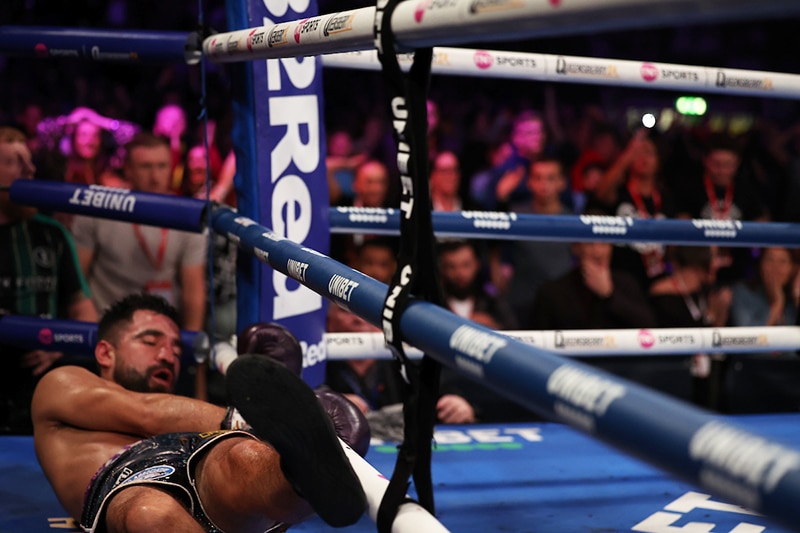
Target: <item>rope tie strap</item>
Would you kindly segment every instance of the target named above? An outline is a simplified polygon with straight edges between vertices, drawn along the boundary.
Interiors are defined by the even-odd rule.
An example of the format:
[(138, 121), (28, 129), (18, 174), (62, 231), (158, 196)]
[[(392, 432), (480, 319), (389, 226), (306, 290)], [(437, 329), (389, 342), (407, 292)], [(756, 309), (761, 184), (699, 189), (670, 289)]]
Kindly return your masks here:
[(430, 512), (435, 512), (430, 467), (440, 372), (440, 364), (425, 355), (420, 362), (412, 362), (405, 354), (400, 333), (400, 321), (411, 296), (441, 305), (442, 301), (436, 266), (430, 195), (428, 185), (427, 120), (426, 96), (430, 77), (432, 48), (415, 49), (413, 63), (407, 75), (402, 72), (397, 59), (395, 38), (391, 28), (391, 17), (400, 0), (379, 0), (375, 16), (375, 43), (382, 66), (394, 133), (398, 148), (397, 161), (401, 181), (400, 222), (400, 239), (396, 270), (383, 304), (382, 323), (386, 345), (391, 349), (406, 383), (404, 409), (404, 442), (399, 446), (396, 465), (378, 511), (377, 524), (379, 533), (389, 533), (400, 506), (406, 502), (409, 476), (413, 476), (420, 504)]

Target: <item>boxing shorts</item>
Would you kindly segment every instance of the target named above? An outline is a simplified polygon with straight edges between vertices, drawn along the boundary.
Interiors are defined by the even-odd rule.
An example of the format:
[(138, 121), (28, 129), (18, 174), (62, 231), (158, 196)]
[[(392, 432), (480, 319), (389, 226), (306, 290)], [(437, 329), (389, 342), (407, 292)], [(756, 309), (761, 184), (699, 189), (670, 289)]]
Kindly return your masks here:
[[(158, 435), (142, 440), (127, 446), (99, 469), (90, 482), (85, 495), (81, 526), (85, 531), (92, 533), (105, 531), (104, 517), (107, 506), (113, 496), (122, 489), (136, 485), (154, 486), (168, 493), (178, 500), (209, 533), (222, 533), (206, 514), (195, 486), (194, 471), (198, 462), (213, 444), (223, 439), (234, 437), (257, 438), (250, 433), (243, 431), (222, 431), (202, 433), (174, 433)], [(269, 529), (277, 529), (285, 524), (277, 523)]]

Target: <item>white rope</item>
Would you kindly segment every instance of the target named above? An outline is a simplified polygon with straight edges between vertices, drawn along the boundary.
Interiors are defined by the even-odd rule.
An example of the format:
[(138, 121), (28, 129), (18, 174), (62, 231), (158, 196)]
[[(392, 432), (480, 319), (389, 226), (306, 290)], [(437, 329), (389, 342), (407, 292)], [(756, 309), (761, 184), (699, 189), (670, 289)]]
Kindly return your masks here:
[[(439, 0), (431, 2), (401, 2), (392, 15), (391, 25), (400, 46), (408, 49), (482, 41), (501, 41), (643, 27), (768, 17), (773, 16), (785, 17), (800, 13), (800, 3), (793, 0), (589, 0), (564, 0), (559, 2), (540, 0)], [(202, 46), (204, 55), (214, 62), (249, 61), (259, 59), (298, 57), (375, 48), (373, 32), (375, 7), (368, 7), (304, 19), (216, 34), (205, 39)]]
[[(615, 59), (490, 50), (438, 47), (434, 49), (431, 71), (435, 74), (494, 78), (633, 87), (648, 89), (679, 90), (706, 93), (719, 93), (777, 98), (800, 98), (800, 75), (774, 72)], [(368, 70), (381, 69), (375, 49), (324, 55), (321, 60), (326, 67)], [(413, 58), (412, 54), (399, 54), (398, 59), (404, 69), (409, 68)]]
[[(800, 326), (774, 326), (768, 327), (693, 328), (579, 330), (505, 331), (498, 332), (530, 345), (562, 355), (579, 356), (608, 356), (679, 355), (701, 353), (748, 353), (782, 351), (794, 351), (800, 348)], [(368, 358), (391, 359), (393, 354), (385, 347), (383, 333), (325, 333), (328, 360), (364, 359)], [(406, 350), (410, 357), (421, 358), (422, 351), (407, 345)]]

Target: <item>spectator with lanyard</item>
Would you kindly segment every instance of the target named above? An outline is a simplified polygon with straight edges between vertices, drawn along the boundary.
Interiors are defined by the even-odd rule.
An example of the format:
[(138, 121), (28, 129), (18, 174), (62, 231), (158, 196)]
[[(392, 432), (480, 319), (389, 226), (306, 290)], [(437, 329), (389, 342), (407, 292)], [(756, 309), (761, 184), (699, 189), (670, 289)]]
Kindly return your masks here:
[[(654, 141), (647, 136), (646, 130), (638, 130), (632, 137), (624, 150), (614, 163), (604, 174), (588, 201), (585, 209), (599, 209), (610, 215), (622, 217), (663, 219), (673, 217), (675, 213), (671, 196), (659, 181), (660, 162), (658, 150)], [(665, 249), (662, 243), (629, 243), (617, 245), (612, 258), (612, 266), (623, 269), (633, 274), (645, 292), (653, 282), (665, 274)]]

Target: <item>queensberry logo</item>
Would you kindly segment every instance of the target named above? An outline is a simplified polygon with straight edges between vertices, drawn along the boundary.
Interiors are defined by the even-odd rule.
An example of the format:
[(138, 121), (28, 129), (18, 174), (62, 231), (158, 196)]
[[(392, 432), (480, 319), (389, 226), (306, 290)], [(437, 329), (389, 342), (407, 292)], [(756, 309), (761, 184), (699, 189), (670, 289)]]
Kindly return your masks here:
[(563, 56), (559, 56), (556, 62), (556, 66), (555, 70), (557, 74), (564, 75), (574, 75), (595, 77), (608, 78), (619, 78), (617, 66), (612, 64), (596, 64), (569, 62)]
[(744, 347), (767, 346), (768, 344), (767, 336), (763, 334), (755, 335), (736, 335), (724, 334), (719, 330), (714, 330), (712, 333), (712, 347)]
[(323, 29), (323, 35), (327, 37), (334, 34), (350, 31), (352, 30), (352, 24), (355, 14), (336, 14), (338, 15), (331, 16), (326, 23)]
[(470, 4), (469, 13), (477, 15), (483, 13), (501, 11), (515, 9), (522, 7), (524, 3), (520, 0), (475, 0)]
[(271, 30), (267, 38), (267, 45), (271, 48), (275, 46), (279, 46), (283, 45), (288, 44), (288, 27), (284, 26), (282, 27), (274, 26)]
[(770, 78), (753, 78), (737, 77), (731, 76), (723, 71), (718, 71), (717, 74), (715, 83), (717, 87), (723, 88), (761, 90), (772, 90), (774, 87), (774, 81)]

